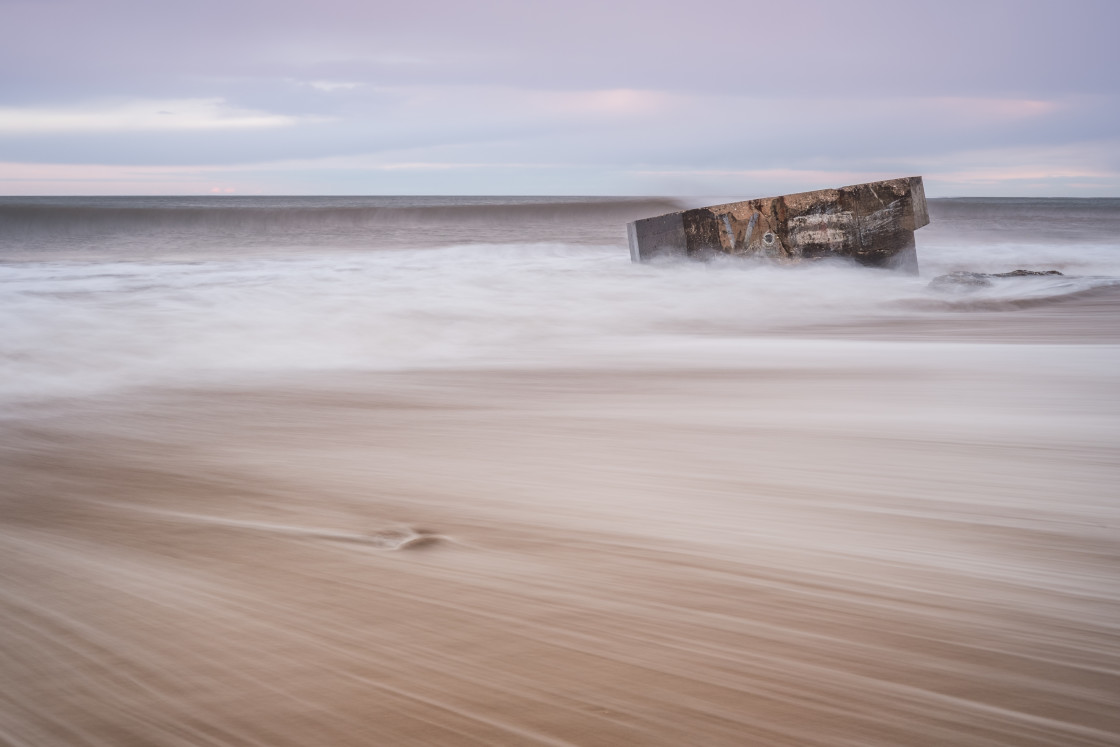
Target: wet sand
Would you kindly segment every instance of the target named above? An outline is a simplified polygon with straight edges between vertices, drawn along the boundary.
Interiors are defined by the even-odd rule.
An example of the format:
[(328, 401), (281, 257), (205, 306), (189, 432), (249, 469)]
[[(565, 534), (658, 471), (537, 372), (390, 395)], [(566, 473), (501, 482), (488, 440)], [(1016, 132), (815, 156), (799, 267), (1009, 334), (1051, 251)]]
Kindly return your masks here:
[(969, 315), (778, 341), (680, 359), (404, 373), (328, 373), (195, 388), (157, 389), (44, 404), (0, 421), (0, 743), (15, 745), (423, 745), (427, 744), (728, 745), (1120, 745), (1120, 499), (1120, 369), (1112, 306), (1063, 310), (984, 316), (993, 335), (959, 333)]

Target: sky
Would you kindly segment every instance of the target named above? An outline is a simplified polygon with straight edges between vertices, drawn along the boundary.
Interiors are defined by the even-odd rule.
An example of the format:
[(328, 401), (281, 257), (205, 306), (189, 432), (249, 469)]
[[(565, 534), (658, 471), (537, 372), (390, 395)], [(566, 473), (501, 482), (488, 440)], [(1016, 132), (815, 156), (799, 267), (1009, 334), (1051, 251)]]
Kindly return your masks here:
[(760, 196), (923, 174), (929, 196), (1120, 196), (1120, 0), (738, 0), (595, 0), (536, 1), (366, 0), (0, 0), (0, 195), (278, 194), (673, 195)]

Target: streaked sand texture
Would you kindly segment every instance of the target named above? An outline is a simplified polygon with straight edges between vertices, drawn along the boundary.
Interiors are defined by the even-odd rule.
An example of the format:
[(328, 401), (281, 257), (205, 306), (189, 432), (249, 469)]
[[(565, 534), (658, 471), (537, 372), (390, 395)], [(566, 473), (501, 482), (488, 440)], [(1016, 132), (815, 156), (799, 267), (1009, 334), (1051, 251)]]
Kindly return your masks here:
[[(307, 375), (235, 387), (147, 391), (58, 403), (3, 421), (0, 508), (0, 742), (12, 745), (421, 745), (425, 744), (1096, 745), (1120, 744), (1120, 551), (1118, 347), (1090, 330), (1111, 320), (1090, 304), (1084, 314), (1085, 340), (1053, 345), (1035, 314), (1010, 345), (926, 325), (895, 338), (759, 341), (757, 359), (696, 359), (671, 365)], [(1072, 329), (1076, 305), (1052, 317), (1058, 329)]]

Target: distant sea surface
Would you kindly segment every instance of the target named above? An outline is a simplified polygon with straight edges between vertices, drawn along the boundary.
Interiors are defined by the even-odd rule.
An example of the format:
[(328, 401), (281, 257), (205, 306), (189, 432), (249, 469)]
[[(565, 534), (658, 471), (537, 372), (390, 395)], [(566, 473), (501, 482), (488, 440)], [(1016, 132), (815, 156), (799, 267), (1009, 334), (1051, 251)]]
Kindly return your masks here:
[[(404, 197), (4, 198), (0, 202), (0, 739), (14, 745), (570, 744), (575, 745), (1115, 745), (1120, 737), (1120, 245), (1120, 199), (930, 199), (931, 224), (916, 233), (920, 276), (829, 263), (783, 267), (748, 261), (630, 263), (625, 223), (712, 201), (647, 198)], [(954, 291), (930, 288), (930, 279), (952, 271), (1003, 272), (1017, 269), (1061, 271)]]

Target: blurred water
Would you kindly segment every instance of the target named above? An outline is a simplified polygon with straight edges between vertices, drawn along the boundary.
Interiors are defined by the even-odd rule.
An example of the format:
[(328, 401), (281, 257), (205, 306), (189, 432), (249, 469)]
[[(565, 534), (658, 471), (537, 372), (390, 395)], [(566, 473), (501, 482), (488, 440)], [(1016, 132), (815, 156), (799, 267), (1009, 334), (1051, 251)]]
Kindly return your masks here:
[[(1093, 207), (1063, 218), (1070, 201), (1041, 202), (1052, 216), (1046, 232), (1035, 228), (1040, 201), (933, 202), (933, 223), (918, 234), (922, 276), (915, 278), (839, 264), (785, 268), (738, 262), (632, 265), (624, 244), (624, 222), (670, 202), (525, 198), (367, 198), (283, 198), (192, 200), (178, 198), (7, 200), (0, 207), (0, 236), (5, 238), (0, 274), (0, 396), (43, 396), (252, 373), (340, 369), (402, 370), (415, 367), (589, 362), (606, 353), (660, 349), (670, 360), (685, 354), (679, 346), (714, 336), (752, 337), (859, 321), (911, 319), (953, 308), (1055, 300), (1113, 284), (1120, 273), (1120, 250), (1111, 232), (1120, 201), (1084, 201)], [(954, 270), (1001, 271), (1018, 268), (1062, 270), (1066, 277), (1016, 278), (962, 297), (929, 290), (929, 277)], [(438, 228), (457, 244), (420, 248), (415, 243)], [(977, 211), (1005, 228), (985, 235)], [(1087, 227), (1095, 215), (1103, 227)]]

